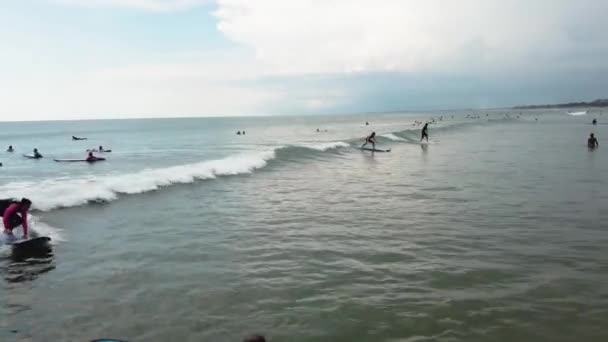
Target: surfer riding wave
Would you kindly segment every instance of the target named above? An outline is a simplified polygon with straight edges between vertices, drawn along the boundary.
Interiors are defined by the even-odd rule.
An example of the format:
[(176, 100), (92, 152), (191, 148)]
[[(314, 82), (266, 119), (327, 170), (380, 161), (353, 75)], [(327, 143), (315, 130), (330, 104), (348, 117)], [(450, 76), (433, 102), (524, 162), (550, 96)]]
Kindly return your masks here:
[(363, 148), (369, 143), (371, 143), (373, 148), (374, 149), (375, 149), (376, 141), (375, 137), (376, 135), (375, 131), (374, 133), (373, 131), (370, 135), (365, 138), (365, 140), (364, 144), (360, 147)]

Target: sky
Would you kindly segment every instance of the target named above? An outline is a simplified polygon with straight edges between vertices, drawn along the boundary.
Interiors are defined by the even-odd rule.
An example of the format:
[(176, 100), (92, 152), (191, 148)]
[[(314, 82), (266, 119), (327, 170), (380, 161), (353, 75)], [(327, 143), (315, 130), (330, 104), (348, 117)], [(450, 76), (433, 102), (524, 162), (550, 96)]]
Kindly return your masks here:
[(596, 0), (208, 0), (3, 0), (0, 9), (0, 120), (37, 120), (150, 117), (292, 115), (500, 107), (524, 104), (555, 103), (606, 98), (608, 93), (608, 1)]

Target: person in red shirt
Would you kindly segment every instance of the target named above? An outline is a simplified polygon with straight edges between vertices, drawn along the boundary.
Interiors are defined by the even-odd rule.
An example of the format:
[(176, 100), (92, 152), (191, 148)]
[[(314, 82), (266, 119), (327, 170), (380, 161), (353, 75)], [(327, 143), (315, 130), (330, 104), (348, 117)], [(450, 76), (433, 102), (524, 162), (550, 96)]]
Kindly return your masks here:
[(24, 198), (19, 202), (13, 202), (6, 207), (2, 213), (4, 229), (4, 234), (11, 236), (13, 236), (13, 229), (21, 225), (23, 228), (23, 239), (28, 239), (28, 230), (27, 213), (31, 206), (31, 202), (28, 198)]

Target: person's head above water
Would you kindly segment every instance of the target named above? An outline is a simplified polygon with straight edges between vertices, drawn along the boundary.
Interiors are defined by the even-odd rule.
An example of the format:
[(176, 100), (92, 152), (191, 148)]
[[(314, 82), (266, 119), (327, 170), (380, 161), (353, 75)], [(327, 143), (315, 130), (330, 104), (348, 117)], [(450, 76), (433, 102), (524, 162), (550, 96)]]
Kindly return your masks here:
[(35, 153), (39, 153), (38, 152), (37, 148), (34, 148), (33, 152)]
[(22, 198), (19, 204), (21, 208), (25, 208), (27, 211), (30, 208), (32, 203), (31, 200), (30, 200), (26, 198)]
[(103, 150), (103, 146), (100, 145), (99, 148), (100, 151)]
[(93, 152), (89, 152), (88, 156), (91, 157), (93, 157)]

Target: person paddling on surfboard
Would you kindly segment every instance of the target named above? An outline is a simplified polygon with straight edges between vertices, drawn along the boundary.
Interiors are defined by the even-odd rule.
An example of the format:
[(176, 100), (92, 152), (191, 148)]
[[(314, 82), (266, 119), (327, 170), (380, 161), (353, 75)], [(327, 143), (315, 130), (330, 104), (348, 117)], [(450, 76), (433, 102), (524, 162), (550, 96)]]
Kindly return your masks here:
[(93, 155), (93, 152), (89, 152), (88, 157), (86, 159), (87, 162), (94, 162), (99, 160), (101, 159)]
[(36, 158), (42, 158), (43, 156), (38, 152), (37, 148), (34, 148), (33, 153), (33, 157)]
[(361, 148), (365, 147), (368, 143), (371, 143), (373, 147), (374, 150), (375, 148), (376, 141), (375, 139), (376, 133), (374, 132), (373, 131), (370, 135), (365, 138), (365, 142), (364, 143), (361, 147)]
[(28, 239), (28, 232), (27, 213), (31, 206), (31, 200), (24, 198), (19, 202), (15, 202), (11, 200), (4, 200), (0, 201), (0, 205), (3, 219), (4, 233), (8, 238), (7, 240), (14, 240), (13, 229), (21, 225), (23, 228), (23, 239)]
[(426, 122), (422, 129), (421, 136), (420, 142), (421, 141), (426, 138), (427, 143), (428, 141), (428, 122)]

